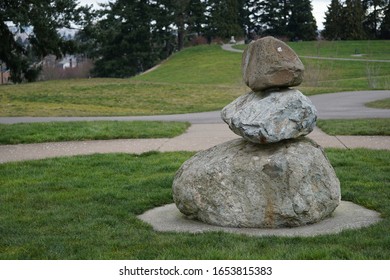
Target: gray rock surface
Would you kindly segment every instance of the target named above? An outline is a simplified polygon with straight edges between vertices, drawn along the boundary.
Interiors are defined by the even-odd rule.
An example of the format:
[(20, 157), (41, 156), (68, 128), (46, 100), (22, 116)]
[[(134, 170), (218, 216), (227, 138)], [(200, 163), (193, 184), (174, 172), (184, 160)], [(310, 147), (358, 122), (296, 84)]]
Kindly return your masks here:
[(270, 88), (296, 86), (303, 82), (304, 65), (294, 51), (287, 45), (283, 42), (270, 36), (256, 40), (250, 44), (243, 53), (242, 64), (243, 78), (246, 84), (254, 91), (261, 91)]
[(221, 117), (229, 126), (231, 130), (245, 139), (254, 143), (274, 143), (286, 139), (295, 138), (309, 134), (314, 128), (316, 124), (316, 109), (309, 99), (298, 90), (290, 89), (273, 92), (251, 92), (238, 98), (223, 109), (221, 113)]
[(293, 227), (318, 222), (331, 214), (340, 202), (340, 185), (333, 169), (323, 151), (318, 145), (303, 137), (299, 139), (289, 140), (267, 145), (257, 145), (241, 139), (232, 140), (216, 146), (208, 150), (200, 152), (183, 164), (176, 174), (173, 185), (173, 195), (176, 205), (181, 212), (191, 218), (215, 225), (234, 227), (251, 227), (268, 228)]

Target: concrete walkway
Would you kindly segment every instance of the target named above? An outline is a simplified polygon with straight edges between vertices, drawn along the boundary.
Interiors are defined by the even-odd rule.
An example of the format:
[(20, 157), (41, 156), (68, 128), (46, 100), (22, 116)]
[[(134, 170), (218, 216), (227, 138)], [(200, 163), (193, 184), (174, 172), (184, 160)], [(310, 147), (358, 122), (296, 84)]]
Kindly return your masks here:
[[(77, 141), (46, 143), (32, 144), (8, 145), (0, 145), (0, 163), (28, 160), (32, 160), (64, 156), (85, 155), (99, 153), (134, 153), (138, 154), (150, 151), (198, 151), (206, 149), (216, 145), (240, 137), (230, 131), (226, 124), (193, 124), (184, 134), (170, 139), (166, 138), (158, 139), (138, 139), (83, 141)], [(384, 149), (390, 150), (390, 137), (384, 136), (329, 136), (317, 128), (307, 136), (314, 140), (324, 148), (328, 147), (344, 149), (349, 148), (355, 148)]]
[[(390, 118), (390, 109), (379, 109), (366, 107), (365, 103), (382, 99), (390, 98), (390, 90), (373, 90), (371, 91), (341, 92), (337, 93), (321, 94), (308, 97), (312, 101), (318, 112), (317, 114), (319, 119), (343, 119), (366, 118)], [(208, 124), (223, 123), (220, 116), (220, 111), (213, 111), (210, 112), (165, 115), (143, 116), (95, 117), (0, 117), (0, 123), (9, 124), (17, 123), (40, 122), (50, 122), (57, 121), (61, 122), (74, 121), (90, 121), (103, 120), (132, 121), (136, 120), (159, 121), (180, 121), (189, 122), (193, 124)]]

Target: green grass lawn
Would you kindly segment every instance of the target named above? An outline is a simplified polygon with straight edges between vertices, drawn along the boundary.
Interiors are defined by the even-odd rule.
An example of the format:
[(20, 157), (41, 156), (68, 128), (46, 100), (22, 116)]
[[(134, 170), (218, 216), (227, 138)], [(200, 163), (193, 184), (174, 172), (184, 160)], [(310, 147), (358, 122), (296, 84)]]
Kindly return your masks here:
[[(390, 40), (378, 40), (334, 41), (324, 41), (313, 41), (291, 42), (286, 43), (300, 56), (313, 56), (337, 58), (350, 58), (374, 60), (390, 60)], [(235, 45), (234, 47), (242, 50), (247, 46), (245, 45)]]
[(219, 45), (201, 45), (196, 47), (187, 48), (182, 51), (175, 54), (163, 63), (155, 70), (146, 74), (134, 77), (133, 80), (174, 84), (198, 84), (242, 86), (241, 65), (241, 59), (242, 55), (238, 53), (223, 51)]
[(381, 109), (390, 109), (390, 98), (386, 98), (388, 99), (379, 100), (371, 102), (364, 104), (369, 107)]
[(134, 121), (130, 122), (124, 121), (95, 121), (91, 122), (60, 122), (38, 123), (24, 123), (8, 125), (6, 124), (0, 124), (0, 144), (19, 144), (63, 141), (86, 140), (126, 139), (143, 138), (171, 138), (182, 134), (189, 127), (190, 123), (170, 122), (144, 121)]
[(390, 60), (390, 40), (364, 40), (362, 41), (320, 41), (298, 42), (290, 42), (289, 45), (296, 51), (298, 55), (327, 57), (344, 58), (373, 59), (371, 60)]
[(135, 115), (150, 115), (184, 113), (219, 110), (240, 95), (248, 91), (241, 81), (240, 68), (240, 55), (221, 50), (220, 46), (201, 46), (187, 49), (174, 55), (156, 70), (146, 74), (129, 79), (88, 79), (39, 82), (31, 84), (0, 86), (0, 116), (112, 116)]
[(376, 89), (376, 90), (385, 89), (390, 89), (390, 63), (371, 62), (351, 61), (337, 61), (302, 58), (302, 61), (305, 66), (305, 73), (304, 80), (300, 88), (302, 92), (308, 95), (317, 93), (330, 92), (352, 91)]
[(0, 87), (0, 116), (113, 116), (136, 115), (154, 115), (196, 112), (218, 110), (246, 91), (227, 86), (195, 85), (141, 82), (130, 79), (79, 79), (81, 80), (39, 82), (32, 84), (13, 85)]
[(390, 119), (337, 119), (333, 120), (317, 120), (318, 127), (326, 133), (330, 135), (375, 135), (390, 136)]
[(148, 153), (141, 155), (117, 154), (82, 156), (2, 164), (0, 166), (0, 259), (386, 259), (390, 259), (390, 184), (388, 175), (390, 171), (390, 151), (353, 150), (344, 150), (332, 149), (326, 151), (340, 179), (343, 200), (348, 200), (380, 212), (384, 220), (377, 224), (367, 228), (356, 230), (347, 230), (339, 234), (305, 238), (259, 237), (251, 237), (220, 232), (196, 234), (182, 233), (160, 233), (153, 231), (151, 227), (135, 217), (149, 209), (172, 202), (171, 186), (174, 174), (179, 167), (192, 153), (177, 152), (169, 153)]
[[(250, 90), (242, 83), (241, 72), (241, 54), (224, 51), (219, 45), (190, 47), (175, 54), (163, 63), (154, 71), (128, 79), (87, 79), (40, 82), (29, 84), (0, 86), (0, 116), (112, 116), (135, 115), (149, 115), (200, 112), (206, 111), (219, 110), (236, 98)], [(310, 59), (302, 59), (306, 69), (304, 82), (299, 88), (303, 93), (308, 95), (322, 93), (374, 89), (390, 89), (390, 63), (330, 61)], [(301, 49), (297, 54), (306, 55), (311, 54), (310, 47), (302, 47), (296, 43)], [(383, 49), (387, 49), (388, 41), (374, 41)], [(346, 45), (355, 43), (345, 41)], [(305, 41), (301, 44), (310, 44)]]

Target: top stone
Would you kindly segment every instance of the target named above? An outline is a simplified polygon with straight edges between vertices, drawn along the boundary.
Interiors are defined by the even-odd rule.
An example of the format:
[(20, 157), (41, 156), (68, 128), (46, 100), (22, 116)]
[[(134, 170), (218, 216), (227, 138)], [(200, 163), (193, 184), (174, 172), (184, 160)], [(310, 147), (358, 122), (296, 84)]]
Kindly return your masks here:
[(270, 36), (268, 36), (257, 40), (251, 43), (243, 53), (242, 64), (243, 78), (248, 87), (249, 87), (254, 91), (261, 91), (272, 88), (282, 88), (300, 85), (303, 79), (304, 67), (301, 61), (295, 52), (287, 45), (283, 42)]

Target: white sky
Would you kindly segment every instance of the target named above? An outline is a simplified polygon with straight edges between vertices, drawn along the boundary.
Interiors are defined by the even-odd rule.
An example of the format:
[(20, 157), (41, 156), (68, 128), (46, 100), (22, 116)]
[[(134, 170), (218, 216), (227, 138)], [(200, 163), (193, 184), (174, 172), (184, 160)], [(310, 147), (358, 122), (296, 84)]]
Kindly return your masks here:
[[(331, 0), (312, 0), (313, 12), (313, 16), (315, 17), (317, 24), (317, 26), (320, 30), (323, 29), (323, 25), (325, 14), (327, 10), (327, 6), (330, 4)], [(87, 5), (93, 4), (95, 8), (96, 7), (98, 6), (97, 3), (106, 3), (110, 1), (108, 0), (78, 0), (82, 5), (89, 4)]]

